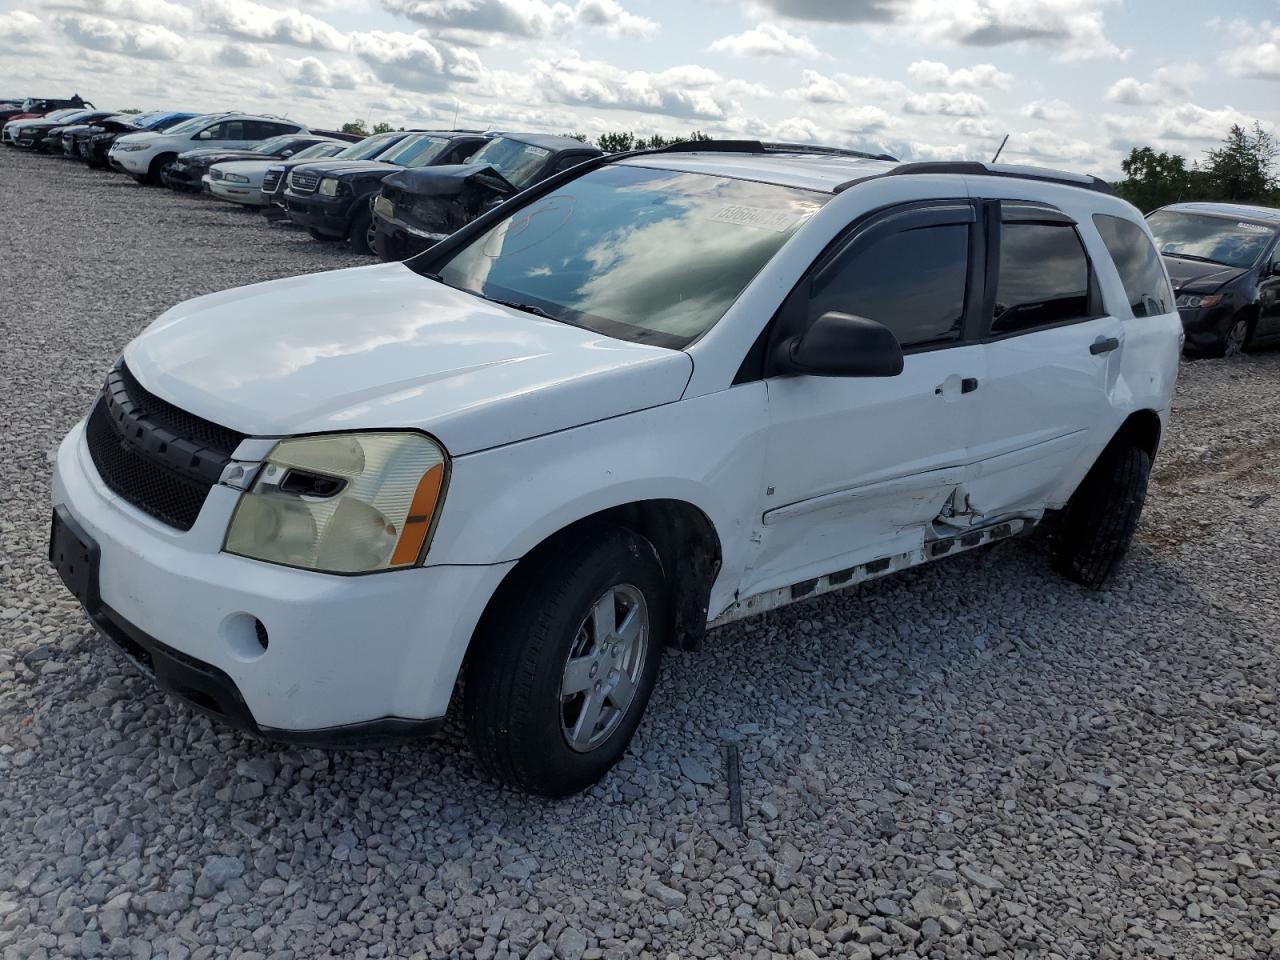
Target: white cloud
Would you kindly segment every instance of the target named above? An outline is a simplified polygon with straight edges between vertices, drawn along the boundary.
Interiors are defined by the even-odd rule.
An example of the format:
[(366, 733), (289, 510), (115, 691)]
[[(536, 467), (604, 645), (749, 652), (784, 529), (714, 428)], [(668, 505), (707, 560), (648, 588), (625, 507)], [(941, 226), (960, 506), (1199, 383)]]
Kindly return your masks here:
[(774, 23), (762, 23), (742, 33), (723, 37), (713, 42), (709, 49), (714, 52), (728, 53), (737, 56), (819, 58), (823, 55), (809, 39), (791, 33)]
[(201, 13), (206, 26), (220, 32), (239, 37), (325, 50), (343, 50), (346, 46), (346, 41), (342, 33), (326, 22), (309, 15), (292, 10), (280, 11), (249, 0), (202, 0)]
[(43, 22), (37, 17), (20, 9), (6, 13), (0, 14), (0, 50), (6, 49), (4, 45), (9, 43), (20, 44), (38, 38), (44, 29)]
[(941, 92), (910, 95), (903, 104), (904, 112), (910, 114), (955, 116), (980, 116), (988, 112), (988, 104), (982, 97), (966, 92), (947, 93)]
[(274, 59), (269, 51), (265, 48), (256, 44), (245, 42), (233, 43), (229, 42), (220, 45), (214, 53), (212, 58), (215, 62), (234, 67), (258, 68), (268, 66), (273, 63)]
[(307, 56), (302, 58), (285, 60), (281, 66), (281, 74), (292, 83), (308, 89), (339, 90), (348, 90), (355, 89), (361, 80), (357, 71), (345, 64), (327, 64), (312, 56)]
[(58, 29), (76, 44), (89, 49), (152, 60), (177, 60), (182, 54), (186, 43), (181, 36), (161, 26), (114, 21), (86, 14), (60, 14), (52, 18)]
[(1191, 93), (1191, 84), (1200, 78), (1202, 72), (1193, 64), (1177, 68), (1160, 68), (1155, 71), (1151, 82), (1145, 83), (1133, 77), (1125, 77), (1113, 84), (1103, 96), (1107, 101), (1128, 105), (1152, 105), (1172, 102), (1189, 97)]
[[(1247, 34), (1236, 34), (1237, 38), (1249, 41), (1224, 53), (1220, 61), (1228, 70), (1237, 75), (1270, 80), (1280, 80), (1280, 27), (1267, 23), (1259, 25), (1249, 24)], [(1263, 40), (1256, 39), (1261, 33)]]
[(431, 27), (531, 38), (542, 37), (567, 27), (573, 21), (574, 11), (564, 3), (547, 4), (541, 0), (380, 0), (384, 9)]
[(637, 37), (651, 37), (659, 31), (659, 24), (654, 20), (633, 14), (624, 9), (616, 0), (580, 0), (574, 12), (577, 22), (586, 26), (602, 30), (607, 34)]
[(166, 0), (45, 0), (44, 7), (48, 9), (84, 12), (115, 20), (131, 20), (177, 30), (191, 30), (194, 24), (192, 12), (189, 8)]
[(908, 74), (912, 80), (921, 85), (956, 90), (970, 90), (984, 88), (997, 88), (1006, 89), (1011, 86), (1015, 78), (1012, 74), (1000, 70), (990, 63), (976, 65), (970, 68), (963, 68), (952, 71), (945, 63), (923, 60), (914, 62), (908, 68)]
[[(417, 91), (438, 91), (447, 88), (451, 79), (470, 81), (475, 79), (470, 68), (456, 73), (445, 53), (452, 54), (454, 63), (460, 62), (455, 48), (443, 48), (434, 44), (422, 34), (410, 34), (395, 32), (371, 31), (353, 33), (350, 38), (350, 49), (370, 66), (379, 79), (394, 85)], [(474, 57), (468, 50), (461, 61), (469, 68), (467, 56)]]
[(642, 71), (625, 71), (601, 61), (589, 61), (572, 52), (563, 57), (534, 63), (534, 85), (547, 100), (572, 105), (667, 114), (676, 117), (696, 119), (717, 119), (725, 117), (734, 105), (713, 89), (724, 82), (719, 75), (703, 67), (690, 65), (676, 67), (657, 73)]
[(1047, 122), (1064, 124), (1073, 120), (1076, 115), (1076, 111), (1071, 105), (1060, 99), (1039, 99), (1031, 102), (1023, 106), (1020, 112), (1023, 116), (1033, 119)]
[(911, 92), (902, 83), (877, 77), (839, 74), (829, 77), (816, 71), (807, 69), (802, 71), (800, 87), (785, 90), (783, 96), (806, 100), (813, 103), (844, 103), (860, 100), (872, 99), (885, 101), (903, 98)]

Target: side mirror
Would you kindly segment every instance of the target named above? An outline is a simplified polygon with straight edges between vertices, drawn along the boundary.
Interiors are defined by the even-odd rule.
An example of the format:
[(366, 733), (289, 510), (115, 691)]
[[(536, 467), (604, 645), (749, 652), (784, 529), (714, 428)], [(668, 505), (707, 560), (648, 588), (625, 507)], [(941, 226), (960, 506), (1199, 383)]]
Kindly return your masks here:
[(287, 149), (281, 154), (282, 158), (288, 158), (292, 156), (294, 152), (292, 149)]
[(855, 377), (889, 377), (899, 375), (904, 368), (904, 359), (901, 347), (894, 334), (881, 323), (862, 317), (836, 312), (828, 312), (820, 316), (804, 334), (784, 340), (777, 346), (773, 359), (774, 369), (782, 374)]
[(212, 138), (212, 132), (209, 130), (203, 130), (195, 135), (195, 139), (202, 140), (208, 140)]

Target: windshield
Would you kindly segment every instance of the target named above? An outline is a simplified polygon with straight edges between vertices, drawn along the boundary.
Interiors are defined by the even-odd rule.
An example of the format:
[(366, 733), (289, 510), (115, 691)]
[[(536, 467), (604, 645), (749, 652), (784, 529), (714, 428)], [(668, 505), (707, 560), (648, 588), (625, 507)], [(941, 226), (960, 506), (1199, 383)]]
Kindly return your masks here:
[(322, 142), (313, 145), (294, 154), (290, 159), (295, 160), (300, 160), (312, 158), (322, 158), (334, 156), (341, 150), (341, 144), (326, 142)]
[(448, 147), (450, 141), (444, 138), (429, 136), (418, 136), (410, 138), (380, 159), (386, 162), (409, 168), (431, 165)]
[(144, 125), (140, 124), (148, 129), (159, 132), (166, 132), (171, 131), (186, 123), (188, 119), (181, 116), (174, 117), (162, 117), (156, 120), (150, 121)]
[(1259, 259), (1275, 235), (1274, 229), (1261, 224), (1215, 216), (1209, 216), (1173, 211), (1156, 211), (1146, 218), (1161, 254), (1188, 257), (1240, 268), (1249, 267)]
[(474, 154), (469, 162), (487, 164), (497, 170), (509, 183), (518, 188), (525, 186), (542, 167), (551, 151), (547, 149), (504, 138), (498, 138), (491, 141)]
[(281, 135), (263, 141), (250, 148), (251, 152), (255, 152), (263, 154), (273, 154), (285, 149), (297, 139), (297, 135)]
[(203, 116), (194, 117), (172, 127), (168, 128), (165, 132), (176, 135), (180, 135), (197, 131), (207, 126), (210, 119), (210, 115), (201, 115)]
[(487, 298), (532, 306), (554, 318), (623, 339), (680, 348), (712, 327), (783, 244), (831, 197), (806, 190), (708, 175), (616, 165), (593, 170), (523, 207), (455, 252), (437, 273), (442, 282)]
[(349, 145), (336, 155), (336, 159), (351, 160), (366, 160), (378, 155), (392, 145), (404, 139), (405, 133), (392, 133), (381, 135), (371, 136), (360, 141)]

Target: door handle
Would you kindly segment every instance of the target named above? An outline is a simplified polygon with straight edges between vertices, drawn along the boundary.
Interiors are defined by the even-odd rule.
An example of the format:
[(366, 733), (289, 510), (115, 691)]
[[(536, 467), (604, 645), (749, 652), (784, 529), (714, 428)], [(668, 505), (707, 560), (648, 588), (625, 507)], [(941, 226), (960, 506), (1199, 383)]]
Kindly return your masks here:
[(1120, 339), (1116, 337), (1104, 338), (1100, 337), (1090, 345), (1090, 353), (1095, 356), (1110, 352), (1119, 348), (1120, 344)]
[(978, 390), (979, 382), (977, 378), (964, 378), (961, 383), (961, 393), (966, 394)]

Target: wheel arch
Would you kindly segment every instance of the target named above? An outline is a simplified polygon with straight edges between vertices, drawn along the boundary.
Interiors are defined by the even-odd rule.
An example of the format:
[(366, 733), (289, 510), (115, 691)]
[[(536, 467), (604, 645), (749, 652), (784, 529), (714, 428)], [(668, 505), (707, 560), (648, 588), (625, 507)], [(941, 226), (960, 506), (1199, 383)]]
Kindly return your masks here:
[(1163, 426), (1159, 413), (1150, 409), (1143, 409), (1132, 412), (1121, 425), (1108, 445), (1108, 449), (1123, 445), (1134, 445), (1145, 451), (1154, 461), (1161, 439)]
[(687, 500), (666, 498), (631, 501), (600, 509), (569, 522), (543, 538), (523, 555), (490, 598), (480, 622), (505, 602), (504, 596), (529, 567), (556, 553), (560, 544), (592, 525), (617, 525), (638, 533), (653, 545), (672, 592), (668, 624), (672, 647), (684, 650), (698, 649), (705, 636), (711, 588), (721, 568), (723, 559), (721, 539), (712, 521), (702, 509)]

